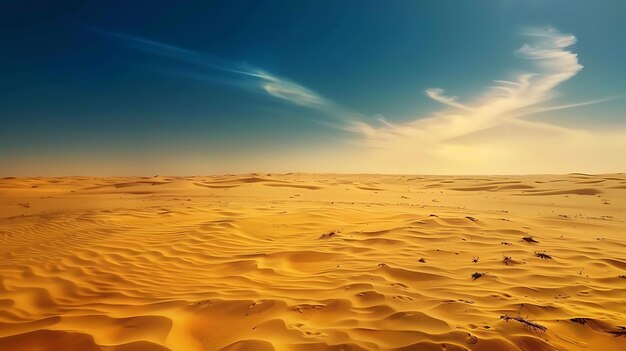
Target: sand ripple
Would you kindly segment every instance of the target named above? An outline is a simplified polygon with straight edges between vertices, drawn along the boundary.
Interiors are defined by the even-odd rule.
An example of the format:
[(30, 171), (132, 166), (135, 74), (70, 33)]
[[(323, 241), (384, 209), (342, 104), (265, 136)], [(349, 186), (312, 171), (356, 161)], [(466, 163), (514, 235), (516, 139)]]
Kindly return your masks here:
[[(626, 350), (626, 306), (623, 302), (626, 295), (626, 174), (517, 177), (425, 177), (356, 175), (254, 174), (242, 176), (112, 178), (0, 178), (0, 350), (159, 350), (506, 350)], [(503, 315), (518, 316), (548, 328), (542, 332), (517, 321), (500, 319)], [(530, 235), (537, 243), (521, 240)]]

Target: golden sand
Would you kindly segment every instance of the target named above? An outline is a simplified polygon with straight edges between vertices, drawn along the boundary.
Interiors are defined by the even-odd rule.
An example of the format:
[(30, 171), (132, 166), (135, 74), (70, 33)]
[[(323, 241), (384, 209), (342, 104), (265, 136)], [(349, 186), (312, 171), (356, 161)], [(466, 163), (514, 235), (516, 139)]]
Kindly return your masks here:
[(353, 175), (255, 174), (241, 176), (120, 178), (93, 178), (85, 177), (0, 179), (0, 351), (37, 350), (183, 350), (483, 350), (626, 350), (626, 300), (626, 174), (584, 175), (454, 177)]

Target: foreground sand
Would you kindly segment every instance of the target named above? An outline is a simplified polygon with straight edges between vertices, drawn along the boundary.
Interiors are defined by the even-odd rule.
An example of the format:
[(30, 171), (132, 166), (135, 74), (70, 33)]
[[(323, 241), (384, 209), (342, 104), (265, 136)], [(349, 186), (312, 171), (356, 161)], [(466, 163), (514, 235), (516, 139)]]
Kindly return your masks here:
[[(626, 300), (626, 174), (487, 177), (386, 176), (360, 175), (254, 174), (239, 176), (121, 178), (62, 178), (0, 179), (0, 351), (8, 350), (411, 350), (626, 350)], [(521, 240), (530, 235), (537, 243)], [(543, 252), (553, 259), (535, 256)], [(500, 319), (505, 315), (524, 319)]]

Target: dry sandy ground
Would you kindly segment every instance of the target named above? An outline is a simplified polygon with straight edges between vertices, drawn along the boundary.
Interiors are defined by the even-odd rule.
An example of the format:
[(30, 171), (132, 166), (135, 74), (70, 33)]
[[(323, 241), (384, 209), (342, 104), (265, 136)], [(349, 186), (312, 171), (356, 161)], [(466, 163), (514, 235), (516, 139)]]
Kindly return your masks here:
[[(486, 350), (626, 350), (626, 281), (626, 174), (486, 177), (389, 176), (367, 175), (249, 175), (200, 177), (98, 178), (78, 177), (60, 178), (0, 179), (0, 351), (37, 350), (183, 350)], [(531, 236), (537, 243), (522, 240)]]

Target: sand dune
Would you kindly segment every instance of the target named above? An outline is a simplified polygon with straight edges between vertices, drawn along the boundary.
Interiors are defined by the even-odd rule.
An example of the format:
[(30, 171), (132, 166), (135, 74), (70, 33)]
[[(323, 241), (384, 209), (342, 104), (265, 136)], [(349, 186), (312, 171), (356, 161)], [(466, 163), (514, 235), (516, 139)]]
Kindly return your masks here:
[(113, 350), (117, 351), (196, 350), (479, 350), (626, 350), (626, 181), (626, 174), (462, 177), (369, 175), (253, 174), (209, 177), (27, 178), (0, 178), (0, 350)]

